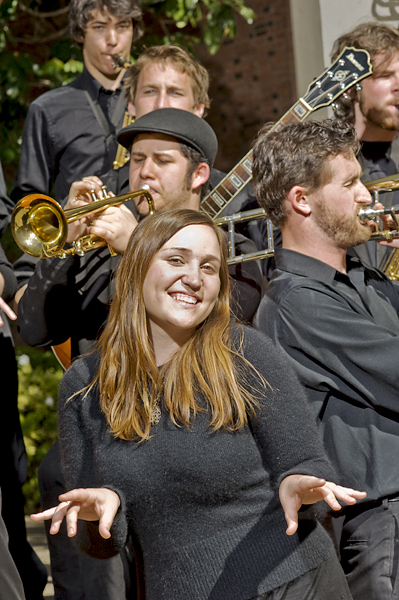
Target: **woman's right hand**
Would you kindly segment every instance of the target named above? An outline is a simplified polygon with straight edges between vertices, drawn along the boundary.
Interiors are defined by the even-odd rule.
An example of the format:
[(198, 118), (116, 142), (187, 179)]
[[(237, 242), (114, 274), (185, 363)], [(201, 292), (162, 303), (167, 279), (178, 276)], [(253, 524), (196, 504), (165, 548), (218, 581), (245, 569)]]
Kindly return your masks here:
[(117, 493), (107, 488), (82, 488), (72, 490), (59, 496), (60, 504), (56, 507), (51, 508), (40, 513), (32, 514), (31, 519), (35, 521), (53, 520), (50, 529), (50, 533), (54, 535), (59, 531), (62, 520), (66, 519), (67, 530), (69, 538), (76, 535), (78, 519), (89, 521), (99, 521), (99, 533), (105, 540), (111, 537), (110, 529), (120, 504), (120, 499)]

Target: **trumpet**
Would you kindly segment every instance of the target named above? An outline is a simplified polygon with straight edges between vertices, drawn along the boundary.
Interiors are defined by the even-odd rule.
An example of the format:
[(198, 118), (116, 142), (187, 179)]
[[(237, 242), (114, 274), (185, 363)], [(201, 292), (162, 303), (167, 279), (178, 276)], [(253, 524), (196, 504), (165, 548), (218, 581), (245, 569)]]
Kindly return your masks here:
[[(103, 185), (101, 189), (101, 198), (97, 196), (94, 190), (90, 192), (93, 200), (90, 204), (72, 209), (63, 210), (57, 201), (43, 194), (32, 194), (24, 197), (16, 205), (11, 217), (11, 231), (16, 243), (25, 253), (38, 258), (47, 258), (51, 257), (66, 258), (73, 255), (83, 256), (86, 252), (107, 245), (104, 239), (91, 235), (84, 236), (73, 242), (71, 248), (64, 249), (68, 233), (68, 224), (82, 218), (106, 209), (110, 206), (122, 203), (135, 197), (144, 195), (148, 201), (150, 215), (154, 213), (154, 202), (147, 185), (138, 190), (117, 196), (108, 196)], [(115, 254), (111, 248), (111, 253)]]

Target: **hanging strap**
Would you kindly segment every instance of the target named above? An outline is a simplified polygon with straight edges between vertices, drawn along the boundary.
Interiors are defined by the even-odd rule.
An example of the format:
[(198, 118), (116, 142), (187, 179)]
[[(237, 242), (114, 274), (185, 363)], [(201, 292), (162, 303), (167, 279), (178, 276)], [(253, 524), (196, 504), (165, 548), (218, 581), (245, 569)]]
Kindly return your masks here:
[(103, 132), (104, 132), (107, 150), (111, 166), (114, 160), (115, 148), (114, 149), (115, 141), (115, 130), (117, 125), (121, 120), (126, 108), (126, 97), (122, 90), (119, 96), (118, 101), (111, 117), (111, 123), (109, 122), (97, 100), (90, 92), (89, 90), (84, 90), (86, 97), (94, 115)]

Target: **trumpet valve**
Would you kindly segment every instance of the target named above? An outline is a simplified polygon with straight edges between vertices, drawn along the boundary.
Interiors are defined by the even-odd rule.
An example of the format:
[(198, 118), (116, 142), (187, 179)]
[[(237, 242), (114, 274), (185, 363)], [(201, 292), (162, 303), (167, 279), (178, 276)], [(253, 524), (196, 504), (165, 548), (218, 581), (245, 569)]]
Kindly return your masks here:
[(106, 185), (102, 185), (98, 193), (93, 189), (89, 191), (89, 193), (92, 197), (92, 201), (97, 201), (108, 198), (109, 197), (107, 192), (106, 191), (107, 187)]

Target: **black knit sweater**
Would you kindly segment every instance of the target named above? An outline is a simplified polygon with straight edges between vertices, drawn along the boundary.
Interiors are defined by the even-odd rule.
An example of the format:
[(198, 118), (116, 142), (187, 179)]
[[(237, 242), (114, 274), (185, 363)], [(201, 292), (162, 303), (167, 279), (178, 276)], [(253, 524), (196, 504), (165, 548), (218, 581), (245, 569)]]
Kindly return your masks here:
[[(103, 540), (98, 534), (97, 524), (79, 522), (79, 544), (93, 556), (109, 556), (120, 550), (130, 532), (137, 542), (144, 566), (145, 595), (147, 600), (237, 600), (248, 599), (287, 583), (321, 564), (333, 551), (331, 542), (321, 526), (310, 518), (301, 518), (298, 535), (287, 536), (285, 519), (278, 497), (278, 486), (284, 477), (293, 473), (312, 474), (330, 479), (334, 476), (322, 448), (312, 416), (306, 404), (298, 382), (285, 358), (264, 335), (244, 327), (244, 355), (268, 381), (273, 389), (264, 393), (256, 418), (251, 418), (250, 424), (235, 434), (222, 429), (213, 434), (208, 427), (208, 414), (199, 413), (191, 430), (173, 425), (165, 411), (150, 440), (143, 443), (112, 438), (94, 391), (83, 400), (80, 393), (67, 402), (69, 397), (92, 380), (98, 365), (98, 356), (94, 355), (75, 362), (65, 376), (61, 385), (59, 424), (64, 469), (68, 489), (79, 487), (108, 487), (119, 492), (122, 504), (113, 526), (111, 540)], [(249, 372), (248, 382), (259, 389), (257, 377)]]

